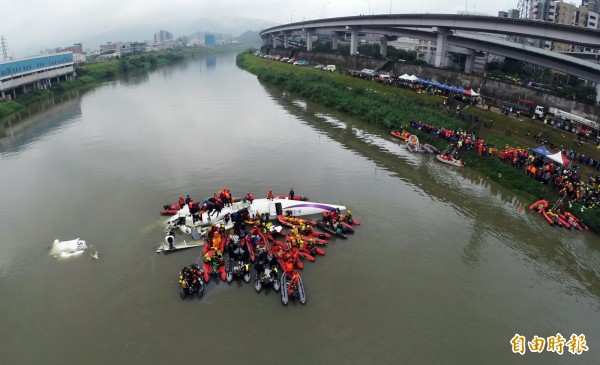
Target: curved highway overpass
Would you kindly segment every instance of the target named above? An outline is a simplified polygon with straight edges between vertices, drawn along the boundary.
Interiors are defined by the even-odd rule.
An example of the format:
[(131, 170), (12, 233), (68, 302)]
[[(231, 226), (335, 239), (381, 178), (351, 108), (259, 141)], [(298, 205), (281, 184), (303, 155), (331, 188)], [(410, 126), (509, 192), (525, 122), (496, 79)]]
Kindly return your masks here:
[(552, 23), (528, 20), (483, 16), (432, 14), (393, 14), (388, 15), (358, 16), (314, 20), (282, 25), (262, 30), (261, 36), (266, 44), (282, 41), (286, 47), (290, 36), (296, 34), (301, 34), (305, 36), (307, 49), (312, 50), (312, 35), (327, 34), (332, 36), (333, 47), (337, 49), (337, 41), (341, 35), (351, 33), (350, 53), (356, 55), (359, 33), (379, 34), (383, 55), (387, 44), (387, 37), (406, 37), (437, 42), (435, 66), (444, 67), (445, 53), (452, 47), (459, 47), (468, 50), (466, 72), (471, 72), (474, 61), (473, 51), (481, 51), (522, 60), (547, 67), (595, 82), (600, 84), (600, 65), (563, 54), (491, 37), (469, 33), (454, 34), (455, 31), (465, 31), (504, 35), (517, 35), (535, 39), (548, 40), (578, 45), (593, 48), (600, 48), (600, 31)]

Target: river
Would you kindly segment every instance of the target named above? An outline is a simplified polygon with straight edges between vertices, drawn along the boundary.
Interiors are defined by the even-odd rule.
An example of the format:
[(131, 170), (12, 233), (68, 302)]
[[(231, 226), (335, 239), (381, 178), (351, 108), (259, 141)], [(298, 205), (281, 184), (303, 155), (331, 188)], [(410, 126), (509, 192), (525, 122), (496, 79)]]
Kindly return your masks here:
[[(190, 362), (348, 364), (417, 364), (596, 363), (600, 341), (600, 240), (596, 235), (550, 227), (540, 216), (528, 210), (530, 203), (467, 168), (460, 170), (441, 164), (430, 156), (412, 155), (387, 132), (262, 84), (235, 65), (234, 53), (198, 58), (76, 94), (8, 125), (0, 134), (0, 173), (4, 208), (0, 212), (0, 351), (3, 364), (157, 364)], [(198, 260), (199, 250), (192, 249), (167, 255), (154, 253), (164, 236), (160, 208), (186, 194), (197, 199), (208, 197), (225, 186), (238, 196), (250, 192), (264, 198), (269, 189), (286, 196), (290, 188), (314, 201), (347, 205), (362, 224), (347, 241), (331, 240), (324, 255), (302, 271), (309, 302), (283, 306), (277, 294), (268, 290), (257, 294), (251, 284), (210, 281), (202, 299), (179, 299), (177, 278), (180, 268)], [(527, 338), (553, 336), (560, 332), (568, 341), (571, 334), (585, 335), (589, 351), (579, 355), (548, 352), (513, 354), (510, 341), (516, 333)], [(82, 255), (65, 259), (51, 256), (48, 249), (54, 239), (69, 240), (80, 237), (92, 247)], [(97, 250), (99, 260), (90, 257)]]

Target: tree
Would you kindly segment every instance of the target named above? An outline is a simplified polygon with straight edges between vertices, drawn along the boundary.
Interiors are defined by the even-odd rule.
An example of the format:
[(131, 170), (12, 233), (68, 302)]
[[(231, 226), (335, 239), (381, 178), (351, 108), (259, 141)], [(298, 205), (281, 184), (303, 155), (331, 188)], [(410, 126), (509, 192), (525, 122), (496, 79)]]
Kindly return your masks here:
[(486, 69), (488, 71), (501, 70), (503, 65), (501, 62), (497, 61), (492, 61), (488, 63), (487, 62)]
[(315, 52), (330, 52), (332, 46), (330, 41), (326, 41), (318, 40), (320, 41), (313, 42), (312, 50)]
[(546, 75), (549, 69), (546, 67), (530, 63), (524, 62), (523, 63), (522, 74), (523, 76), (532, 78), (534, 80), (539, 83), (543, 83), (543, 79), (544, 75)]
[(509, 75), (519, 75), (523, 66), (523, 62), (518, 60), (507, 57), (506, 57), (502, 65), (501, 71)]

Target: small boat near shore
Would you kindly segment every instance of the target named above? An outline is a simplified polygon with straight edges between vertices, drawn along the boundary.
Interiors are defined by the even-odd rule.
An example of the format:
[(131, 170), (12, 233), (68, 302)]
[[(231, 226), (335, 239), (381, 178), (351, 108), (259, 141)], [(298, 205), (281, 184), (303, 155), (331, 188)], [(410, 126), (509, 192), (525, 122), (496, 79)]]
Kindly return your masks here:
[(437, 155), (436, 158), (439, 161), (443, 163), (458, 167), (464, 167), (464, 163), (461, 160), (450, 157), (443, 155)]
[(391, 133), (391, 135), (402, 140), (406, 141), (410, 135), (410, 133), (405, 131), (392, 130)]
[(198, 247), (201, 247), (205, 245), (205, 241), (198, 241), (188, 242), (185, 240), (182, 242), (175, 242), (174, 235), (167, 235), (162, 245), (158, 246), (156, 249), (156, 253), (168, 253), (181, 250)]
[(429, 144), (423, 144), (422, 146), (425, 152), (430, 153), (440, 154), (440, 150), (435, 147)]
[(406, 141), (406, 146), (409, 151), (413, 153), (420, 153), (424, 152), (424, 150), (419, 141), (417, 136), (415, 135), (410, 135)]

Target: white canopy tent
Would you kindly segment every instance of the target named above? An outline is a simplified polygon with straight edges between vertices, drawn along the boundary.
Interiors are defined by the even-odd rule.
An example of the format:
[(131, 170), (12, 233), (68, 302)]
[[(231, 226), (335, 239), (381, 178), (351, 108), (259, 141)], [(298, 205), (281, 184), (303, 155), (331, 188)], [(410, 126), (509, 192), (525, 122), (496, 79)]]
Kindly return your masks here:
[(472, 89), (471, 89), (469, 90), (468, 90), (464, 92), (463, 93), (468, 96), (479, 96), (480, 94), (476, 92)]
[(571, 161), (565, 157), (561, 151), (557, 152), (558, 153), (548, 155), (547, 158), (552, 160), (562, 165), (568, 165)]

